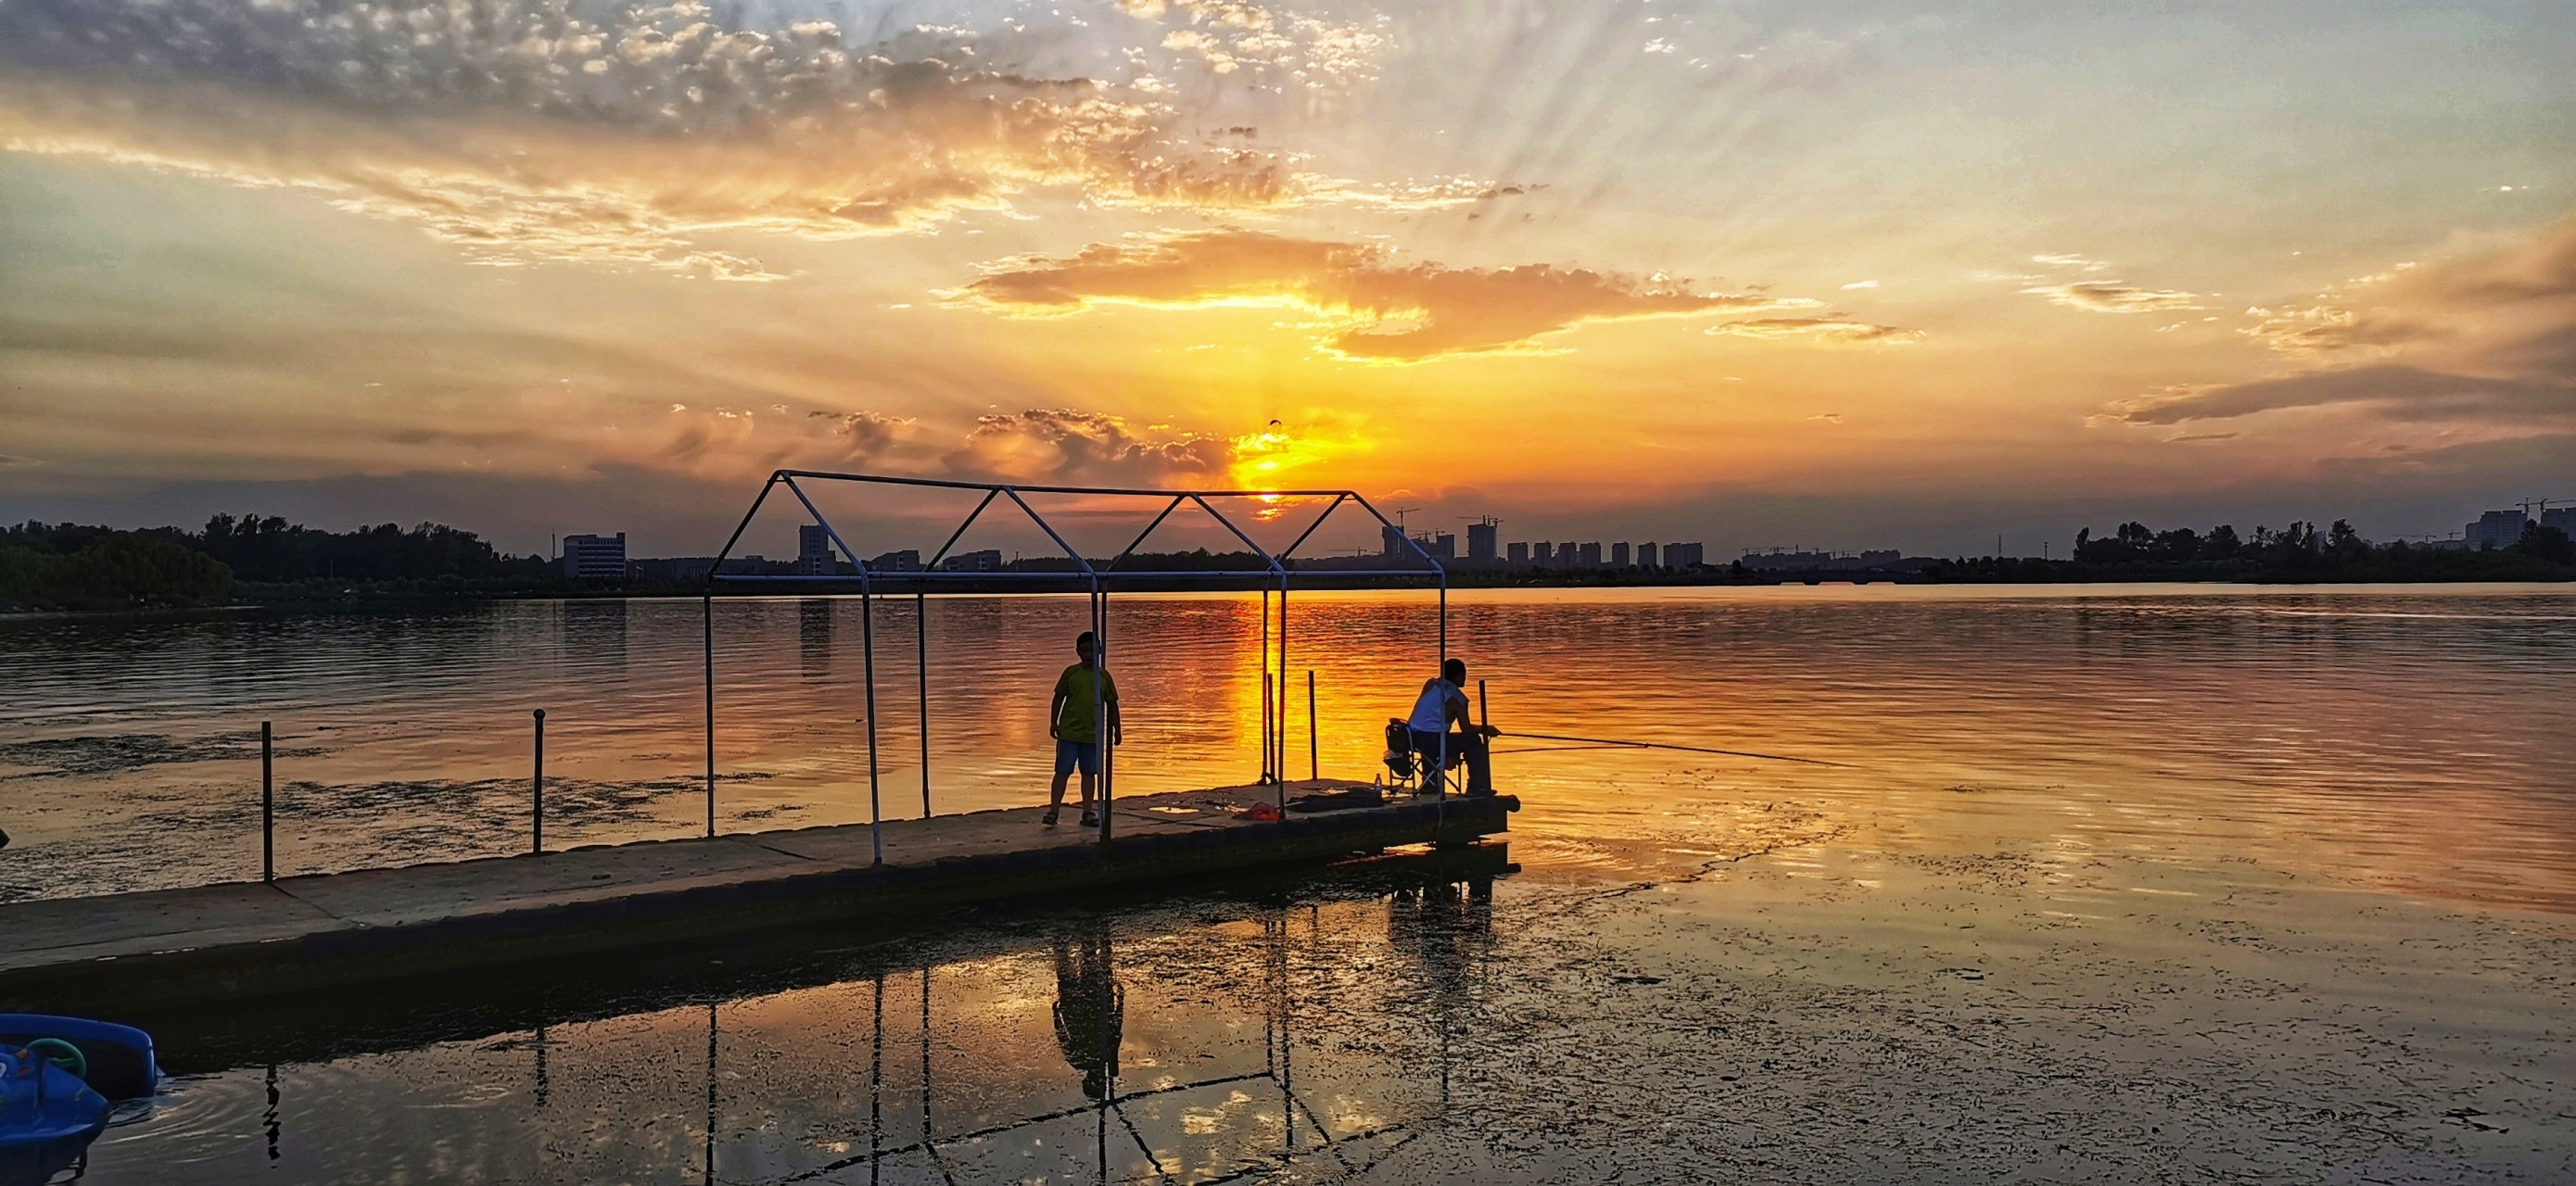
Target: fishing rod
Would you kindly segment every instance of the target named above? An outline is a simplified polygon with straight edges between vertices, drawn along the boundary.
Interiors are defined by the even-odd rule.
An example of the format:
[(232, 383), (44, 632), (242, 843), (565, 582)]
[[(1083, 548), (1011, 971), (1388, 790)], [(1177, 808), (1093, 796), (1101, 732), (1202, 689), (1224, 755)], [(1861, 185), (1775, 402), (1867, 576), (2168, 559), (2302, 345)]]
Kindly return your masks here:
[(1618, 739), (1608, 739), (1511, 731), (1501, 731), (1499, 735), (1519, 738), (1573, 742), (1619, 748), (1639, 748), (1664, 749), (1845, 768), (1856, 768), (1847, 764), (1817, 759), (1665, 743), (1657, 743)]

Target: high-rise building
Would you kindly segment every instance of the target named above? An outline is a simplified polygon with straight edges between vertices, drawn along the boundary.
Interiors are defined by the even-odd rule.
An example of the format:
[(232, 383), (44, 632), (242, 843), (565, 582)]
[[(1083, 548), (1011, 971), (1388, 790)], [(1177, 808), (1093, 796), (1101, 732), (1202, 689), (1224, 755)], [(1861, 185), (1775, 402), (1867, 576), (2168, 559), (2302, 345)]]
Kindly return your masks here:
[(1508, 563), (1515, 567), (1524, 566), (1530, 563), (1530, 545), (1525, 542), (1514, 542), (1508, 546)]
[(1631, 545), (1627, 542), (1621, 541), (1611, 545), (1610, 563), (1613, 567), (1625, 568), (1629, 565)]
[(1601, 543), (1595, 541), (1581, 544), (1575, 566), (1587, 568), (1597, 568), (1602, 565), (1603, 551)]
[(2545, 509), (2541, 512), (2539, 522), (2544, 527), (2556, 528), (2572, 538), (2576, 538), (2576, 507)]
[(799, 526), (799, 551), (794, 570), (796, 576), (830, 576), (836, 574), (835, 556), (829, 529), (819, 524), (808, 524)]
[(1681, 569), (1703, 564), (1703, 546), (1700, 542), (1687, 543), (1670, 543), (1662, 545), (1661, 556), (1663, 567)]
[(1467, 559), (1473, 562), (1488, 564), (1501, 558), (1498, 549), (1498, 534), (1499, 520), (1488, 516), (1468, 525), (1467, 534)]
[(1549, 541), (1539, 541), (1532, 545), (1532, 553), (1533, 563), (1541, 567), (1550, 567), (1556, 563), (1553, 548), (1553, 544)]
[(1636, 562), (1639, 567), (1651, 569), (1658, 567), (1658, 546), (1655, 542), (1649, 541), (1638, 545), (1636, 553)]
[(1382, 527), (1382, 556), (1389, 558), (1412, 555), (1412, 551), (1408, 544), (1407, 537), (1400, 527), (1389, 525)]
[(2484, 513), (2477, 521), (2466, 525), (2465, 534), (2470, 549), (2510, 547), (2520, 540), (2526, 521), (2521, 510), (2492, 510)]
[(576, 579), (623, 580), (627, 577), (626, 533), (620, 532), (613, 536), (591, 535), (568, 535), (563, 538), (561, 563), (563, 575)]
[(1424, 539), (1425, 549), (1436, 560), (1445, 566), (1456, 559), (1456, 551), (1457, 537), (1451, 533), (1435, 533)]

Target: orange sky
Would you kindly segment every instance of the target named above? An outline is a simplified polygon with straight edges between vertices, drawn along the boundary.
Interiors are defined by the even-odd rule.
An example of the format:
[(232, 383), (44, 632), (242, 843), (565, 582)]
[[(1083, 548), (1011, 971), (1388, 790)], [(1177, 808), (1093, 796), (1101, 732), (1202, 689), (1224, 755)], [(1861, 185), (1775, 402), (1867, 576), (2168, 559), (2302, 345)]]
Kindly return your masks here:
[(631, 530), (641, 554), (708, 552), (764, 472), (780, 464), (1057, 482), (1351, 486), (1439, 525), (1496, 513), (1508, 538), (1705, 538), (1712, 556), (1768, 545), (2024, 551), (2123, 519), (2258, 522), (2350, 516), (2370, 535), (2440, 532), (2509, 497), (2576, 496), (2576, 104), (2570, 16), (2531, 5), (2337, 5), (2329, 15), (2251, 15), (2234, 6), (1983, 8), (1857, 4), (1261, 4), (1246, 0), (685, 6), (62, 0), (0, 11), (0, 504), (10, 516), (195, 523), (216, 510), (278, 512), (324, 524), (443, 518), (532, 551), (552, 532)]

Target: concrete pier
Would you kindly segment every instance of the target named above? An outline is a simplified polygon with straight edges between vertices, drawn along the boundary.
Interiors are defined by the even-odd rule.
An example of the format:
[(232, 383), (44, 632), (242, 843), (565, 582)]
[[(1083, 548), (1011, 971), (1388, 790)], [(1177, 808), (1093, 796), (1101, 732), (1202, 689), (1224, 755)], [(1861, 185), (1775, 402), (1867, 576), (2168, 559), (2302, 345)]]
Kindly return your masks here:
[[(1249, 821), (1228, 809), (1276, 797), (1273, 787), (1238, 787), (1121, 799), (1109, 846), (1071, 822), (1043, 828), (1038, 806), (885, 823), (885, 863), (875, 865), (869, 826), (862, 824), (587, 847), (552, 853), (0, 905), (0, 1010), (83, 1013), (280, 995), (633, 948), (821, 924), (901, 927), (957, 906), (1179, 879), (1200, 879), (1288, 863), (1323, 861), (1407, 844), (1467, 842), (1506, 831), (1516, 798), (1394, 799), (1386, 805)], [(1325, 780), (1288, 784), (1288, 796), (1365, 785)]]

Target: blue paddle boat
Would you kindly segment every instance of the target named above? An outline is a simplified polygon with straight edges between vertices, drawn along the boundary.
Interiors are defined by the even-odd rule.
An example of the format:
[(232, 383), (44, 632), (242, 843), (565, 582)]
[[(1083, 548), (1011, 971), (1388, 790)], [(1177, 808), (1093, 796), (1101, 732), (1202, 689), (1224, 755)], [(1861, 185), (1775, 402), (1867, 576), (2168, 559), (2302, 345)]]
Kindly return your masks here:
[(156, 1090), (160, 1075), (148, 1034), (130, 1027), (83, 1019), (0, 1013), (0, 1186), (37, 1186), (82, 1163), (89, 1146), (108, 1125), (111, 1110), (118, 1101), (147, 1098)]

